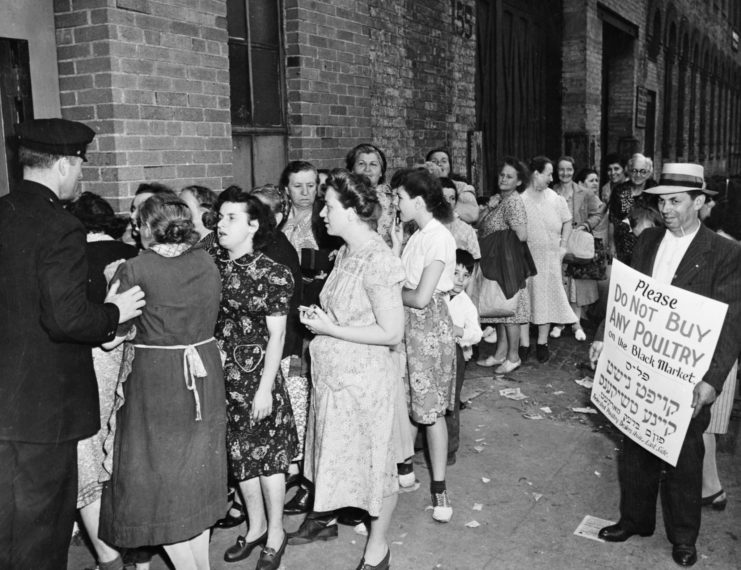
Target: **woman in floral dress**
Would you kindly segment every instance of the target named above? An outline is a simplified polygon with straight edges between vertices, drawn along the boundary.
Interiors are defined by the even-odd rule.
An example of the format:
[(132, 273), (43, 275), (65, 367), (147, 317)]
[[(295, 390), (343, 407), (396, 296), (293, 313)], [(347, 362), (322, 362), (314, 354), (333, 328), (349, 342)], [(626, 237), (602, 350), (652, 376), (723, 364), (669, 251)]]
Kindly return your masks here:
[[(342, 237), (346, 244), (341, 248), (333, 270), (321, 294), (321, 308), (313, 308), (302, 315), (302, 322), (316, 335), (311, 344), (314, 387), (307, 438), (305, 472), (315, 485), (315, 508), (318, 513), (349, 506), (365, 509), (371, 515), (371, 530), (360, 567), (388, 568), (389, 551), (386, 535), (396, 502), (397, 490), (394, 407), (398, 395), (397, 368), (391, 349), (403, 337), (404, 317), (401, 295), (404, 272), (400, 263), (373, 228), (379, 213), (378, 199), (365, 176), (334, 170), (327, 181), (326, 207), (321, 212), (330, 234)], [(321, 524), (316, 517), (307, 517), (304, 526)]]
[[(495, 232), (509, 230), (514, 231), (521, 242), (527, 242), (527, 215), (521, 194), (528, 182), (526, 166), (518, 159), (513, 157), (505, 157), (499, 172), (498, 183), (501, 199), (493, 209), (480, 220), (478, 229), (480, 241), (484, 239)], [(511, 372), (521, 365), (521, 359), (519, 351), (521, 326), (528, 324), (530, 317), (530, 302), (526, 291), (521, 291), (518, 295), (517, 307), (514, 315), (509, 317), (482, 318), (481, 323), (494, 323), (497, 328), (497, 346), (495, 354), (476, 362), (480, 366), (497, 366), (496, 373), (505, 374)]]
[[(408, 395), (408, 407), (413, 424), (412, 433), (415, 438), (419, 425), (426, 430), (432, 477), (430, 490), (433, 504), (433, 518), (439, 522), (450, 522), (452, 511), (446, 488), (447, 447), (448, 441), (445, 413), (455, 405), (455, 344), (452, 321), (447, 307), (447, 298), (454, 285), (455, 257), (455, 239), (442, 223), (450, 219), (453, 211), (444, 197), (440, 181), (423, 168), (396, 171), (391, 184), (398, 191), (401, 222), (414, 221), (419, 229), (410, 238), (400, 256), (406, 276), (402, 297), (405, 308), (405, 346), (407, 359)], [(405, 487), (414, 485), (415, 480), (410, 459), (399, 466), (400, 484)], [(397, 226), (392, 234), (395, 252), (401, 252), (402, 229)]]
[[(230, 476), (239, 484), (249, 518), (249, 531), (225, 552), (225, 560), (232, 562), (245, 559), (256, 546), (264, 545), (258, 564), (259, 570), (278, 569), (287, 540), (282, 521), (285, 492), (285, 474), (297, 450), (297, 435), (293, 416), (280, 369), (289, 303), (294, 288), (290, 269), (271, 260), (260, 251), (274, 229), (273, 217), (259, 199), (233, 185), (219, 196), (217, 234), (221, 248), (215, 251), (215, 259), (222, 278), (222, 295), (216, 333), (219, 345), (226, 356), (224, 371), (227, 393), (227, 444)], [(267, 517), (263, 497), (267, 497)]]

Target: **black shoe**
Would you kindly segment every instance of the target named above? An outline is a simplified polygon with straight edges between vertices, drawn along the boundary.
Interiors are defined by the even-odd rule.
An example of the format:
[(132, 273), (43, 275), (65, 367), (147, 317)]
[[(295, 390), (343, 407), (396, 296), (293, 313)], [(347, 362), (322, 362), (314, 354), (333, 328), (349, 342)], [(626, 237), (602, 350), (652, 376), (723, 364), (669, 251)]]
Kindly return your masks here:
[(531, 348), (530, 346), (520, 346), (518, 349), (518, 355), (522, 363), (526, 362), (529, 356)]
[(267, 529), (264, 534), (255, 540), (250, 542), (247, 542), (244, 536), (239, 536), (235, 544), (227, 549), (224, 554), (224, 560), (227, 562), (235, 562), (240, 561), (248, 557), (254, 548), (260, 545), (265, 545), (268, 535)]
[(547, 342), (546, 344), (536, 344), (536, 357), (539, 363), (543, 363), (547, 362), (550, 356)]
[(308, 515), (297, 531), (288, 534), (288, 544), (293, 545), (301, 545), (310, 543), (319, 540), (324, 541), (333, 540), (338, 537), (338, 530), (337, 525), (334, 521), (334, 517), (310, 518)]
[(284, 538), (280, 547), (277, 551), (268, 547), (264, 547), (261, 552), (256, 568), (256, 570), (278, 570), (281, 564), (282, 555), (284, 554), (288, 539), (288, 534), (284, 532)]
[(455, 464), (457, 459), (456, 454), (456, 452), (452, 452), (447, 454), (447, 466), (450, 466)]
[(307, 513), (311, 512), (313, 505), (313, 495), (311, 491), (304, 487), (299, 487), (292, 499), (285, 504), (283, 511), (285, 515), (294, 515)]
[(354, 527), (367, 521), (369, 517), (367, 511), (359, 508), (348, 507), (341, 509), (338, 513), (338, 523), (341, 524)]
[[(235, 502), (230, 508), (226, 516), (215, 523), (214, 528), (227, 529), (237, 526), (246, 520), (246, 516), (244, 506)], [(232, 509), (238, 510), (240, 514), (235, 516), (230, 513)]]
[(642, 537), (647, 537), (652, 535), (653, 531), (645, 533), (633, 532), (625, 529), (619, 523), (614, 525), (608, 526), (601, 529), (598, 534), (598, 537), (608, 542), (623, 542), (632, 536), (637, 534)]
[(727, 496), (722, 488), (720, 491), (714, 494), (707, 497), (703, 497), (701, 503), (703, 507), (709, 507), (714, 510), (721, 511), (725, 510), (727, 503)]
[(678, 544), (673, 546), (672, 555), (674, 562), (681, 566), (686, 567), (694, 565), (697, 560), (697, 553), (695, 545), (685, 544)]
[(371, 565), (366, 563), (364, 557), (362, 558), (360, 563), (356, 570), (390, 570), (390, 548), (386, 555), (379, 564), (375, 565)]

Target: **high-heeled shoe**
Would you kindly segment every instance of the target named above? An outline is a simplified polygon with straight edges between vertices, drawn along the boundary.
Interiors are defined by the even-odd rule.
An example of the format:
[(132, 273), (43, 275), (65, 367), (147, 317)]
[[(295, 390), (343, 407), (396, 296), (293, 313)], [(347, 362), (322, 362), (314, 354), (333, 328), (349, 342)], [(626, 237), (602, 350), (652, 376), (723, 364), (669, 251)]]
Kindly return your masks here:
[(284, 505), (283, 511), (285, 515), (294, 515), (307, 513), (311, 511), (313, 507), (313, 494), (310, 489), (302, 486), (297, 489), (297, 490), (293, 498)]
[(720, 491), (714, 494), (707, 497), (703, 497), (701, 503), (703, 507), (709, 507), (717, 511), (722, 511), (726, 509), (727, 503), (727, 497), (724, 490), (722, 488)]
[(225, 551), (224, 558), (225, 562), (235, 562), (243, 560), (247, 558), (255, 547), (266, 544), (268, 536), (267, 528), (263, 535), (252, 541), (247, 542), (245, 536), (239, 536), (235, 544), (230, 547)]
[[(246, 520), (246, 515), (244, 506), (237, 502), (233, 502), (225, 517), (219, 520), (214, 524), (214, 528), (227, 529), (237, 526)], [(240, 513), (236, 516), (231, 514), (231, 510), (236, 510)]]
[(390, 570), (390, 549), (387, 549), (387, 553), (380, 563), (376, 565), (371, 565), (365, 562), (365, 557), (362, 558), (359, 565), (356, 570)]

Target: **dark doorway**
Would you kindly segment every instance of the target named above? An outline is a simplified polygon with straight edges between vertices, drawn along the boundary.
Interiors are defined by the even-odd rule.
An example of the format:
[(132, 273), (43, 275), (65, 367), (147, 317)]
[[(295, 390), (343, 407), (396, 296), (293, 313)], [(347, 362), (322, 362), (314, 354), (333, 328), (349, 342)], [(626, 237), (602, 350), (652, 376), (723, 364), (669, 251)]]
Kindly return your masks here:
[(16, 158), (17, 150), (14, 134), (16, 124), (33, 118), (33, 107), (32, 103), (28, 44), (26, 40), (0, 38), (0, 131), (2, 135), (4, 144), (0, 146), (0, 195), (14, 188), (23, 176)]
[(611, 14), (601, 13), (602, 19), (602, 91), (601, 136), (600, 144), (602, 156), (610, 152), (616, 152), (631, 146), (630, 141), (634, 140), (633, 133), (633, 122), (634, 118), (633, 107), (636, 94), (634, 78), (634, 28)]
[(496, 166), (505, 155), (515, 155), (525, 160), (540, 153), (558, 157), (561, 147), (561, 62), (562, 8), (560, 0), (477, 0), (477, 108), (478, 130), (483, 131), (484, 161), (483, 185), (487, 194), (495, 192)]
[(657, 95), (655, 91), (647, 90), (646, 119), (643, 155), (653, 159), (655, 154), (656, 111), (656, 99)]

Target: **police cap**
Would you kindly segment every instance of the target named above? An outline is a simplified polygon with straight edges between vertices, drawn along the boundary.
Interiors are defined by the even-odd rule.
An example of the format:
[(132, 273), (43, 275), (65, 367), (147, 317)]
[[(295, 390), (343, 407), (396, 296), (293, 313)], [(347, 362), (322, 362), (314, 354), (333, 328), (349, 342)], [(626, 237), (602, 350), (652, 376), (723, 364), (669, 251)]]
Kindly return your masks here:
[(19, 144), (28, 149), (53, 155), (66, 156), (77, 156), (86, 161), (85, 155), (87, 146), (94, 138), (95, 132), (84, 123), (58, 118), (28, 120), (16, 126), (16, 136)]

